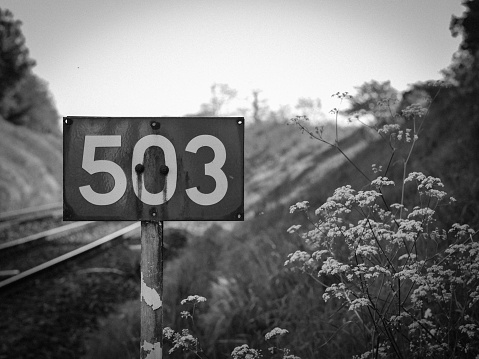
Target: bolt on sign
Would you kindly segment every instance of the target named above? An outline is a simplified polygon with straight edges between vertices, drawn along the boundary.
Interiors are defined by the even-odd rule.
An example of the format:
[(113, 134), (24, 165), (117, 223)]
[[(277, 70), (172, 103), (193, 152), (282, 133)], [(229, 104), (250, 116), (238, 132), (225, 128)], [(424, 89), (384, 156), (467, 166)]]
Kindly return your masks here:
[(63, 119), (64, 174), (64, 220), (129, 220), (152, 221), (189, 220), (243, 220), (244, 208), (244, 118), (240, 117), (166, 117), (150, 118), (128, 117), (90, 117), (70, 116)]

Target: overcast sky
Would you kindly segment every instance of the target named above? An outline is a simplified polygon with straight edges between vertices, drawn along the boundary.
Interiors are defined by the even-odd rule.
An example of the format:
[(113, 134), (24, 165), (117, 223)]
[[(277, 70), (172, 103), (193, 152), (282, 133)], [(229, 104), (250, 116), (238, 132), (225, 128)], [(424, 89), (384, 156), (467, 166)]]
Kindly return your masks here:
[(440, 78), (440, 70), (448, 66), (461, 40), (450, 35), (449, 24), (452, 14), (461, 15), (464, 9), (460, 0), (135, 0), (3, 0), (1, 7), (10, 9), (23, 24), (22, 28), (31, 57), (38, 62), (33, 71), (48, 82), (61, 116), (180, 116), (198, 111), (202, 102), (208, 102), (212, 83), (226, 83), (239, 91), (238, 96), (247, 103), (251, 101), (251, 90), (260, 88), (262, 98), (267, 98), (272, 109), (281, 105), (295, 105), (299, 97), (321, 98), (325, 113), (338, 104), (330, 95), (340, 90), (354, 93), (354, 87), (372, 79), (380, 81), (390, 80), (395, 89), (404, 90), (410, 83)]

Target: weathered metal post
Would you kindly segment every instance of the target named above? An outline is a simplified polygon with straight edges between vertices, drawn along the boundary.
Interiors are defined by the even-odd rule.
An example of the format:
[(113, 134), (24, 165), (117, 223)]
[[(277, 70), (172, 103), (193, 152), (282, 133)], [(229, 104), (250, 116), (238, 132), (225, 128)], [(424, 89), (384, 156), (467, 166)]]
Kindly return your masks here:
[(162, 313), (163, 287), (163, 221), (158, 222), (150, 221), (141, 221), (141, 326), (140, 359), (162, 359), (162, 323), (163, 317)]

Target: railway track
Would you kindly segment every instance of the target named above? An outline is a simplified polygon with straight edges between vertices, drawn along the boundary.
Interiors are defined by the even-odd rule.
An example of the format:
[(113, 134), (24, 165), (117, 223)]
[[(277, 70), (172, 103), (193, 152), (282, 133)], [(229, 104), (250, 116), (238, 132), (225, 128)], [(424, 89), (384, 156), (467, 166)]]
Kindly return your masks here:
[(62, 234), (66, 232), (69, 232), (90, 224), (94, 222), (90, 222), (84, 221), (86, 222), (78, 222), (58, 227), (37, 233), (13, 240), (4, 242), (5, 243), (0, 243), (0, 252), (12, 248), (18, 247), (27, 243), (31, 243), (31, 242), (49, 238), (49, 237), (54, 236), (58, 234)]
[[(0, 323), (0, 358), (49, 358), (82, 357), (90, 332), (101, 323), (101, 319), (116, 312), (118, 306), (127, 301), (137, 301), (140, 296), (140, 252), (139, 223), (125, 222), (98, 222), (82, 225), (77, 222), (65, 222), (50, 217), (45, 219), (15, 225), (0, 232), (0, 244), (8, 248), (0, 251), (0, 269), (10, 270), (19, 269), (19, 273), (5, 278), (0, 285), (0, 312), (2, 316)], [(190, 237), (184, 228), (172, 228), (165, 231), (164, 257), (166, 261), (179, 255), (181, 249)], [(43, 261), (43, 254), (46, 248), (50, 250), (56, 248), (69, 249)], [(26, 265), (30, 257), (42, 260), (31, 266)], [(71, 226), (69, 231), (67, 226), (74, 223), (79, 227)]]
[(63, 203), (52, 203), (44, 205), (40, 206), (16, 210), (0, 213), (0, 231), (1, 231), (14, 225), (29, 221), (51, 217), (61, 217), (63, 212)]
[(127, 234), (139, 228), (141, 222), (137, 222), (105, 236), (85, 245), (54, 258), (24, 271), (0, 282), (0, 290), (3, 288), (19, 282), (26, 279), (34, 276), (52, 267), (62, 263), (65, 263), (79, 257), (87, 252), (97, 249), (109, 242), (122, 237)]
[[(117, 237), (121, 229), (131, 226), (131, 222), (100, 222), (89, 226), (78, 228), (77, 233), (70, 234), (50, 240), (35, 241), (6, 250), (0, 259), (0, 265), (6, 268), (7, 262), (12, 263), (18, 258), (20, 265), (30, 257), (43, 256), (45, 247), (59, 247), (67, 250), (32, 267), (26, 267), (17, 275), (4, 280), (0, 289), (0, 311), (2, 319), (0, 323), (0, 358), (80, 358), (85, 349), (85, 342), (90, 331), (99, 325), (101, 319), (116, 311), (117, 306), (126, 301), (140, 298), (139, 252), (130, 250), (130, 246), (139, 243), (139, 233), (126, 234), (121, 238)], [(74, 258), (69, 258), (70, 251), (78, 250)], [(13, 265), (9, 268), (18, 268)]]
[[(140, 227), (140, 223), (110, 222), (75, 222), (64, 225), (54, 224), (58, 222), (51, 223), (56, 227), (8, 240), (3, 239), (0, 243), (0, 291), (15, 284), (33, 277), (57, 265), (73, 261), (87, 252), (92, 252), (99, 249), (115, 240), (126, 236)], [(37, 221), (42, 218), (50, 217), (59, 210), (58, 205), (50, 205), (37, 208), (38, 213), (33, 209), (29, 209), (0, 214), (0, 224), (4, 225), (4, 230), (13, 226), (12, 221), (20, 229), (19, 223), (28, 224), (29, 221)]]

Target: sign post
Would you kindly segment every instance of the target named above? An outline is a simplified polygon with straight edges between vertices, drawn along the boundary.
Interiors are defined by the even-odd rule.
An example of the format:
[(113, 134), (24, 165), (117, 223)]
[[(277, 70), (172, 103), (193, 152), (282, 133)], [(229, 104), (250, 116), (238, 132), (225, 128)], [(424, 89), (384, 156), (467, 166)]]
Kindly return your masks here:
[[(140, 348), (140, 359), (162, 359), (163, 335), (162, 337), (163, 322), (163, 221), (155, 220), (149, 221), (141, 221), (141, 274), (140, 303), (141, 323)], [(141, 201), (143, 192), (142, 190), (145, 179), (145, 174), (144, 157), (140, 163), (132, 163), (135, 168), (137, 191), (138, 197)], [(149, 173), (158, 173), (160, 178), (168, 176), (169, 168), (157, 161), (149, 161)], [(163, 183), (167, 183), (166, 177)]]
[(169, 117), (149, 118), (65, 117), (63, 121), (64, 149), (63, 187), (64, 191), (64, 220), (74, 221), (93, 220), (132, 220), (141, 221), (141, 332), (140, 355), (142, 359), (162, 359), (163, 295), (163, 221), (172, 220), (220, 220), (240, 221), (244, 220), (244, 117), (177, 118)]
[(140, 355), (140, 359), (153, 358), (158, 359), (162, 358), (162, 352), (163, 342), (162, 338), (163, 318), (162, 308), (163, 294), (163, 221), (155, 222), (141, 221), (141, 322)]

